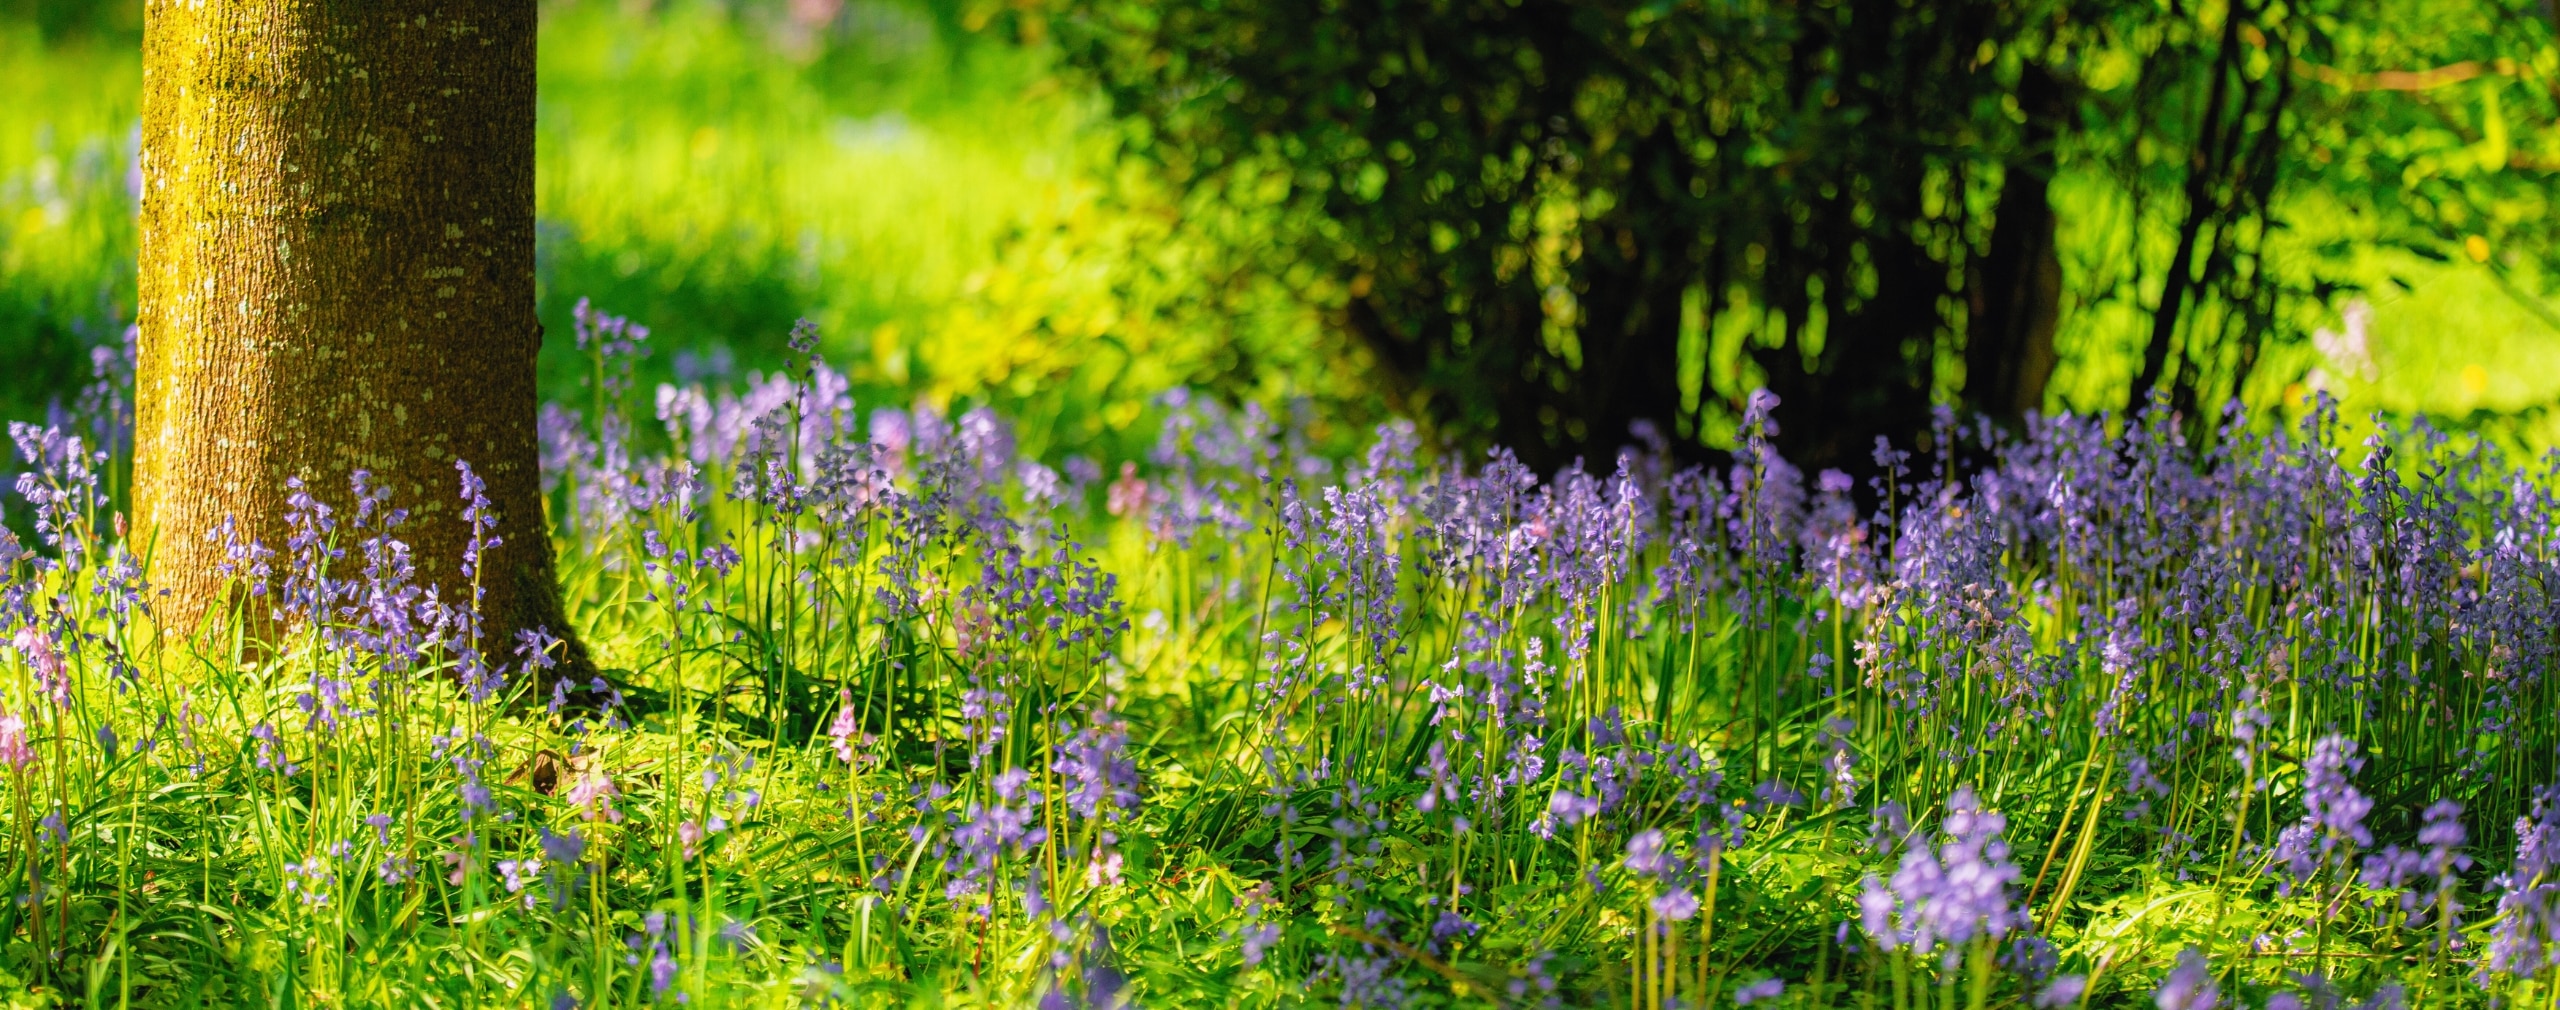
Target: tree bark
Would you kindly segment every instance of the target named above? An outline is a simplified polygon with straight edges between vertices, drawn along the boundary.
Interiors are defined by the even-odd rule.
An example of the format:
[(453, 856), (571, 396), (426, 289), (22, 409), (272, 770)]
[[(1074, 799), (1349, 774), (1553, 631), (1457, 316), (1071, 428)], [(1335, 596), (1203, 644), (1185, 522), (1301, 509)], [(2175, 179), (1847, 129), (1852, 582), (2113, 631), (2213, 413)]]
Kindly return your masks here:
[(1987, 250), (1972, 263), (1964, 397), (1969, 408), (2014, 427), (2042, 407), (2046, 387), (2058, 360), (2054, 342), (2061, 309), (2062, 274), (2057, 245), (2057, 224), (2048, 189), (2057, 165), (2053, 146), (2071, 111), (2061, 84), (2041, 65), (2031, 62), (2024, 66), (2015, 96), (2025, 116), (2023, 155), (2007, 165)]
[(235, 517), (241, 539), (284, 545), (285, 480), (300, 475), (320, 498), (344, 509), (351, 472), (365, 469), (412, 515), (402, 537), (446, 602), (469, 600), (458, 570), (466, 537), (455, 461), (467, 461), (487, 482), (503, 542), (483, 563), (485, 648), (535, 626), (570, 638), (559, 600), (537, 474), (533, 204), (536, 5), (526, 0), (149, 0), (145, 26), (136, 488), (136, 525), (149, 544), (163, 627), (189, 632), (217, 605), (222, 547), (207, 535)]

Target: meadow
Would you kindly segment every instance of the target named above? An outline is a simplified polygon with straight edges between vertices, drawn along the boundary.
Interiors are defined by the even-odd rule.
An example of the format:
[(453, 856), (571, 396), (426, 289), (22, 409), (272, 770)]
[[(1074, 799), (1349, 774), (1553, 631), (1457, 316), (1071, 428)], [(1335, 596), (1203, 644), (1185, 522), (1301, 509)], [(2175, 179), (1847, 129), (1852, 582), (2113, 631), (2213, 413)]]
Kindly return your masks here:
[[(1756, 397), (1731, 469), (1677, 469), (1640, 447), (1599, 473), (1430, 457), (1398, 422), (1347, 458), (1321, 454), (1290, 421), (1176, 392), (1143, 461), (1030, 460), (994, 411), (860, 410), (803, 325), (798, 366), (734, 387), (630, 388), (631, 324), (586, 308), (577, 320), (604, 410), (546, 407), (546, 471), (574, 622), (603, 674), (562, 677), (556, 638), (482, 644), (472, 595), (423, 592), (399, 532), (406, 504), (371, 486), (297, 488), (289, 543), (233, 543), (231, 633), (182, 638), (152, 624), (149, 577), (107, 509), (99, 475), (117, 462), (62, 428), (15, 427), (42, 543), (9, 546), (10, 656), (0, 759), (10, 770), (5, 969), (33, 998), (99, 1005), (1306, 1005), (2076, 1007), (2527, 1005), (2549, 999), (2560, 940), (2553, 874), (2555, 470), (2417, 428), (2342, 447), (2334, 412), (2191, 452), (2164, 416), (2044, 422), (2022, 438), (1948, 427), (1927, 456), (1880, 445), (1875, 486), (1793, 469), (1761, 440), (1785, 412)], [(453, 492), (487, 516), (466, 463)]]
[[(0, 85), (65, 100), (0, 109), (0, 334), (22, 365), (1, 389), (21, 470), (0, 549), (1, 993), (21, 1006), (1397, 1006), (2398, 1010), (2560, 1001), (2560, 727), (2554, 727), (2560, 468), (2533, 430), (2490, 437), (2399, 416), (2527, 407), (2560, 382), (2535, 313), (2464, 267), (2375, 254), (2374, 298), (2301, 360), (2324, 378), (2231, 412), (2209, 445), (2162, 412), (2104, 412), (2123, 355), (2103, 320), (2074, 335), (2055, 415), (2016, 433), (1945, 418), (1922, 446), (1878, 444), (1873, 479), (1794, 468), (1767, 441), (1801, 405), (1742, 395), (1727, 466), (1684, 467), (1658, 442), (1553, 474), (1437, 446), (1349, 379), (1309, 308), (1263, 301), (1222, 320), (1188, 295), (1205, 269), (1019, 20), (999, 39), (970, 7), (860, 5), (839, 39), (698, 4), (546, 7), (540, 185), (546, 505), (584, 670), (557, 637), (483, 641), (471, 593), (428, 592), (401, 534), (407, 502), (361, 479), (298, 488), (290, 541), (232, 544), (235, 610), (198, 635), (155, 624), (146, 552), (125, 537), (135, 53), (0, 21)], [(474, 505), (468, 468), (437, 493)], [(529, 547), (484, 541), (464, 563)]]

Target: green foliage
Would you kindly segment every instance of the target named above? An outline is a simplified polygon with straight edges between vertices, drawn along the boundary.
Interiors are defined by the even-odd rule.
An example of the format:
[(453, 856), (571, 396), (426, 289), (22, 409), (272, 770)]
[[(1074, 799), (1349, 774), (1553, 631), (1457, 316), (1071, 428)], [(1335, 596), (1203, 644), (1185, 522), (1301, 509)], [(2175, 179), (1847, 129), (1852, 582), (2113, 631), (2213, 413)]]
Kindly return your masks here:
[(774, 367), (794, 318), (818, 321), (865, 402), (993, 403), (1026, 420), (1026, 438), (1097, 447), (1117, 445), (1153, 392), (1187, 383), (1255, 399), (1317, 398), (1338, 419), (1374, 414), (1374, 400), (1309, 313), (1260, 286), (1226, 284), (1186, 236), (1174, 234), (1144, 178), (1119, 178), (1088, 130), (1085, 97), (1056, 87), (1045, 48), (1019, 39), (1028, 26), (986, 23), (938, 6), (854, 5), (795, 29), (794, 9), (678, 4), (644, 15), (598, 2), (548, 10), (542, 49), (538, 208), (547, 389), (575, 383), (584, 359), (565, 339), (579, 297), (653, 325), (651, 379)]
[(34, 27), (48, 42), (79, 41), (102, 41), (130, 46), (140, 38), (144, 8), (143, 0), (0, 0), (0, 20)]
[(91, 372), (90, 348), (114, 344), (133, 312), (133, 237), (128, 172), (137, 139), (139, 53), (129, 47), (84, 38), (48, 45), (32, 25), (0, 19), (0, 93), (47, 96), (44, 101), (19, 104), (6, 128), (0, 128), (0, 342), (13, 373), (0, 386), (0, 406), (16, 417), (42, 417), (54, 396), (76, 389)]
[(1797, 455), (1827, 464), (1862, 452), (1866, 433), (1919, 428), (1941, 381), (1942, 351), (1960, 348), (1967, 273), (1985, 266), (1991, 201), (2006, 168), (2049, 171), (2055, 101), (2012, 97), (2048, 85), (2042, 64), (2068, 58), (2071, 42), (2050, 28), (2075, 12), (2012, 4), (1913, 7), (1891, 4), (1334, 5), (1286, 3), (1177, 7), (1081, 4), (1067, 50), (1141, 126), (1135, 148), (1183, 179), (1269, 178), (1313, 220), (1281, 255), (1319, 255), (1354, 289), (1340, 317), (1419, 389), (1442, 420), (1553, 462), (1575, 453), (1604, 458), (1641, 418), (1676, 425), (1685, 443), (1758, 384), (1791, 398), (1820, 389), (1832, 410), (1795, 428)]
[(1130, 123), (1130, 147), (1204, 200), (1269, 204), (1272, 226), (1234, 254), (1260, 263), (1319, 262), (1333, 281), (1316, 300), (1390, 366), (1406, 399), (1462, 435), (1503, 441), (1546, 461), (1611, 453), (1638, 418), (1673, 424), (1681, 441), (1720, 440), (1747, 391), (1765, 385), (1795, 403), (1819, 395), (1828, 410), (1780, 435), (1799, 460), (1856, 461), (1877, 431), (1918, 432), (1931, 402), (1955, 402), (2010, 420), (2030, 410), (2124, 408), (2160, 389), (2201, 438), (2221, 401), (2273, 404), (2309, 364), (2299, 347), (2355, 291), (2386, 279), (2355, 256), (2381, 248), (2489, 259), (2467, 235), (2492, 230), (2498, 283), (2529, 318), (2554, 322), (2538, 284), (2555, 251), (2539, 221), (2552, 173), (2554, 36), (2548, 10), (2503, 0), (2447, 5), (2138, 2), (1450, 4), (1245, 2), (1170, 7), (1096, 0), (1060, 4), (1065, 52)]

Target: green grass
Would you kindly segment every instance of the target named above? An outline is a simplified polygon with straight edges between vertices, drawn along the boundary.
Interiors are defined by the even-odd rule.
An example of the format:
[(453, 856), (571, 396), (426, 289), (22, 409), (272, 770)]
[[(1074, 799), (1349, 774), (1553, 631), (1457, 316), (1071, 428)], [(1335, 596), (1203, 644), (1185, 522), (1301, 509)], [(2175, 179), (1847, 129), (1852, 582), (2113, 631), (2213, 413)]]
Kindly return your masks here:
[(880, 329), (919, 335), (994, 261), (1001, 238), (1056, 210), (1074, 181), (1076, 108), (1062, 97), (1028, 94), (1044, 79), (1038, 56), (985, 38), (941, 35), (921, 11), (875, 5), (861, 41), (795, 57), (778, 51), (758, 28), (705, 6), (680, 5), (646, 21), (593, 3), (554, 10), (542, 29), (538, 212), (544, 222), (541, 291), (546, 321), (557, 334), (567, 332), (568, 306), (579, 296), (644, 321), (677, 346), (731, 345), (757, 365), (774, 360), (795, 317), (808, 316), (830, 333), (830, 349), (864, 366), (869, 383), (885, 387), (918, 378), (904, 341), (873, 342)]
[(127, 179), (138, 121), (139, 53), (95, 41), (46, 47), (33, 26), (0, 20), (0, 86), (7, 94), (42, 97), (12, 104), (0, 129), (0, 340), (12, 377), (0, 386), (0, 406), (12, 417), (41, 417), (52, 396), (74, 389), (89, 375), (89, 348), (114, 339), (132, 316), (134, 232)]

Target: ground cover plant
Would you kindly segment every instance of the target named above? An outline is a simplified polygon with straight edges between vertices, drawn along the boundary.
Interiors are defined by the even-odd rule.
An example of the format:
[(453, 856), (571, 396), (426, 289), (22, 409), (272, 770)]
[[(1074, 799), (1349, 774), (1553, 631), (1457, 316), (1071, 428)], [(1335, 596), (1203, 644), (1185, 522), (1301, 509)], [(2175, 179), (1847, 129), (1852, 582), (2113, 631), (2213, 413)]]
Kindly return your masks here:
[[(728, 388), (633, 386), (645, 329), (581, 306), (591, 392), (545, 409), (545, 480), (575, 625), (600, 669), (567, 671), (550, 636), (484, 642), (471, 589), (422, 588), (399, 530), (411, 510), (461, 507), (488, 521), (472, 469), (416, 497), (351, 474), (297, 481), (290, 541), (228, 544), (236, 605), (218, 629), (190, 637), (152, 623), (148, 543), (128, 540), (113, 494), (124, 399), (112, 359), (72, 417), (14, 429), (35, 542), (8, 544), (0, 753), (9, 792), (0, 960), (20, 1001), (129, 1005), (1847, 1006), (1878, 1008), (2529, 1005), (2555, 997), (2553, 650), (2554, 462), (2505, 459), (2414, 425), (2345, 447), (2331, 410), (2279, 427), (2232, 412), (2212, 446), (2184, 445), (2168, 416), (2042, 420), (2020, 435), (1943, 423), (1920, 455), (1879, 442), (1873, 479), (1798, 472), (1768, 448), (1779, 405), (1757, 397), (1730, 467), (1681, 469), (1640, 443), (1606, 466), (1539, 476), (1505, 456), (1442, 458), (1392, 423), (1361, 453), (1330, 459), (1287, 417), (1172, 391), (1156, 402), (1162, 437), (1144, 459), (1024, 458), (993, 411), (857, 406), (802, 327), (794, 367)], [(462, 570), (521, 546), (477, 537)]]

